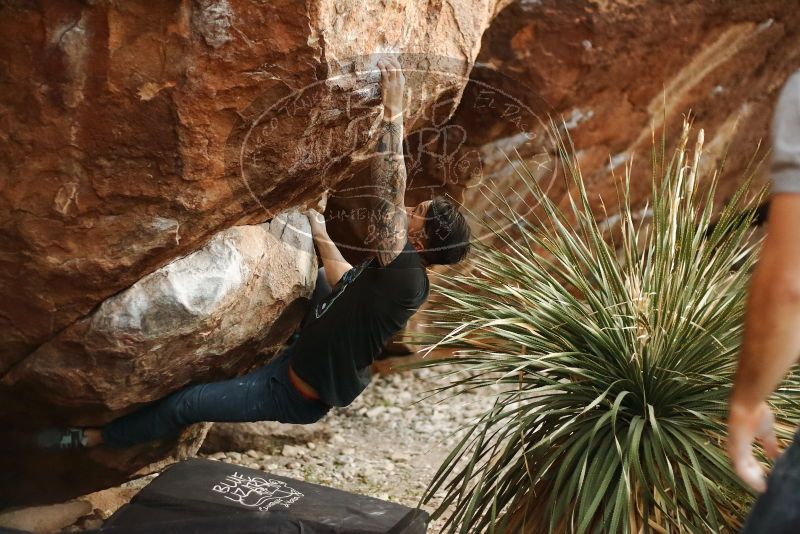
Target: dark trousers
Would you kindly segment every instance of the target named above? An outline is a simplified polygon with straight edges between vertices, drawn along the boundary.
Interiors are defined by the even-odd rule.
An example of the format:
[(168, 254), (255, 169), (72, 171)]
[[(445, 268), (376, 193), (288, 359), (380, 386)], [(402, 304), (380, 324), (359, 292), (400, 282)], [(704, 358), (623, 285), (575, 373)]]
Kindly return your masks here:
[[(186, 426), (199, 422), (237, 422), (276, 421), (284, 423), (309, 424), (321, 419), (330, 409), (324, 402), (304, 398), (290, 382), (288, 372), (291, 350), (290, 346), (268, 364), (241, 377), (212, 383), (191, 385), (137, 411), (117, 419), (103, 427), (102, 434), (105, 443), (110, 447), (122, 448), (176, 434)], [(324, 279), (324, 271), (320, 268), (317, 287), (312, 298), (312, 305), (319, 301), (330, 288)]]
[(756, 502), (741, 532), (743, 534), (792, 534), (800, 532), (800, 432), (797, 433), (790, 445), (777, 460), (767, 480), (767, 490)]
[(276, 359), (264, 366), (241, 377), (218, 382), (188, 386), (140, 410), (117, 419), (103, 427), (102, 436), (108, 446), (117, 448), (126, 447), (176, 434), (183, 428), (196, 422), (237, 422), (276, 421), (284, 423), (309, 424), (320, 420), (331, 408), (319, 400), (310, 400), (302, 396), (291, 383), (288, 376), (288, 366), (291, 350), (284, 350)]

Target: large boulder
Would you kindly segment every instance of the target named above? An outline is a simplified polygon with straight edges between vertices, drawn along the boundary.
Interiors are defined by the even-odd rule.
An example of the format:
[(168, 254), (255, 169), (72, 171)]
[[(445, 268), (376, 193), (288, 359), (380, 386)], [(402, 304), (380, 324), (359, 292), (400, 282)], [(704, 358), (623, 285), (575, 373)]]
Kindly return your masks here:
[(366, 4), (356, 0), (278, 0), (53, 1), (0, 3), (0, 360), (0, 424), (21, 433), (3, 440), (0, 501), (48, 501), (118, 482), (152, 462), (192, 454), (206, 429), (198, 427), (176, 442), (154, 444), (121, 454), (100, 450), (67, 456), (43, 455), (26, 447), (26, 433), (48, 424), (99, 424), (166, 394), (185, 383), (240, 374), (256, 363), (258, 350), (271, 352), (301, 311), (297, 303), (310, 289), (308, 251), (282, 243), (262, 225), (286, 209), (312, 204), (323, 191), (367, 166), (381, 113), (377, 54), (398, 53), (408, 78), (407, 125), (410, 132), (453, 114), (474, 62), (484, 30), (508, 0), (433, 2), (425, 0)]
[(165, 461), (194, 455), (208, 429), (204, 424), (189, 429), (179, 438), (118, 451), (101, 448), (69, 454), (44, 452), (30, 446), (30, 436), (47, 425), (96, 427), (162, 397), (189, 383), (227, 378), (267, 361), (289, 336), (305, 312), (316, 278), (317, 263), (307, 218), (296, 212), (277, 216), (271, 223), (233, 227), (216, 234), (202, 249), (175, 260), (103, 302), (91, 315), (70, 325), (3, 376), (0, 420), (4, 428), (17, 431), (4, 444), (8, 452), (0, 461), (0, 472), (9, 479), (0, 485), (0, 500), (21, 501), (69, 497), (111, 485), (133, 475), (162, 466)]
[(365, 164), (372, 149), (371, 137), (381, 111), (374, 54), (400, 52), (409, 75), (408, 129), (424, 127), (433, 115), (447, 116), (454, 110), (490, 20), (508, 0), (364, 3), (359, 0), (270, 1), (252, 0), (135, 0), (118, 3), (73, 1), (3, 2), (0, 6), (0, 181), (0, 376), (64, 328), (83, 317), (104, 300), (178, 256), (196, 249), (218, 231), (236, 224), (262, 222), (287, 207), (303, 205)]

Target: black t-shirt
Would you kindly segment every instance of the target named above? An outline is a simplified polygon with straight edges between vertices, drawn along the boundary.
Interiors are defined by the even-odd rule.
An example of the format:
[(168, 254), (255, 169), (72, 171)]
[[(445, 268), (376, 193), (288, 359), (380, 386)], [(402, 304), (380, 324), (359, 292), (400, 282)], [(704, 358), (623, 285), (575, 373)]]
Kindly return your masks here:
[(428, 297), (429, 281), (420, 257), (411, 244), (407, 242), (402, 252), (389, 265), (381, 266), (375, 258), (360, 264), (345, 273), (326, 298), (310, 311), (298, 338), (291, 347), (290, 364), (298, 376), (317, 390), (322, 401), (332, 406), (347, 406), (365, 389), (371, 378), (370, 366), (390, 337), (403, 328), (410, 317)]

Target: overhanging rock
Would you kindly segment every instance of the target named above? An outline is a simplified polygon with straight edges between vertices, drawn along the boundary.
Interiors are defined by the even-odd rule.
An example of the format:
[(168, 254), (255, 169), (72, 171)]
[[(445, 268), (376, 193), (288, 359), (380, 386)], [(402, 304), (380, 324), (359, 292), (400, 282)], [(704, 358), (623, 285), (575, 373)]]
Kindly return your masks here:
[[(287, 338), (301, 318), (316, 279), (317, 262), (306, 216), (294, 212), (281, 215), (268, 224), (233, 227), (214, 236), (203, 248), (170, 263), (102, 303), (94, 313), (70, 326), (6, 373), (0, 385), (3, 391), (1, 422), (4, 428), (23, 429), (22, 436), (48, 425), (97, 426), (159, 398), (191, 382), (201, 382), (233, 376), (267, 360)], [(171, 456), (184, 457), (196, 450), (205, 432), (193, 428), (176, 443), (151, 444), (118, 452), (99, 449), (76, 454), (44, 453), (27, 448), (22, 437), (10, 455), (5, 455), (1, 472), (15, 476), (9, 484), (1, 484), (4, 498), (28, 500), (44, 496), (34, 488), (47, 482), (47, 499), (76, 495), (118, 482), (150, 463)]]

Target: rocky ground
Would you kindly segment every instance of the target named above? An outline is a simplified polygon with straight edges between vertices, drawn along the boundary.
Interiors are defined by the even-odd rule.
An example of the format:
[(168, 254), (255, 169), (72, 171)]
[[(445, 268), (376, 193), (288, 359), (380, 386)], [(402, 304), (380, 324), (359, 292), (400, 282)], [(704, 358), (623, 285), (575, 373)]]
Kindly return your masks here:
[[(284, 434), (290, 442), (293, 434), (299, 438), (294, 443), (286, 442), (272, 450), (249, 450), (245, 452), (218, 452), (210, 454), (209, 458), (245, 465), (270, 472), (413, 506), (418, 504), (429, 482), (455, 442), (460, 428), (485, 410), (488, 392), (465, 392), (457, 396), (441, 395), (426, 399), (427, 393), (443, 382), (439, 370), (419, 369), (377, 377), (364, 394), (349, 407), (334, 410), (309, 433), (301, 427), (293, 427)], [(431, 524), (430, 532), (440, 532), (443, 518)], [(435, 499), (422, 507), (432, 512), (441, 500)]]
[[(441, 374), (450, 367), (435, 369), (421, 369), (377, 376), (364, 393), (350, 407), (332, 410), (321, 422), (309, 426), (269, 424), (219, 426), (218, 430), (212, 430), (200, 455), (210, 458), (400, 503), (411, 507), (418, 504), (430, 480), (456, 441), (461, 428), (485, 410), (490, 391), (464, 392), (457, 396), (439, 394), (430, 396), (431, 392), (446, 380)], [(94, 513), (79, 520), (64, 530), (72, 532), (100, 526), (104, 518), (151, 480), (151, 476), (105, 492), (100, 500), (92, 499)], [(438, 495), (422, 507), (431, 513), (441, 501), (442, 495)], [(443, 517), (431, 522), (429, 533), (442, 532)]]

